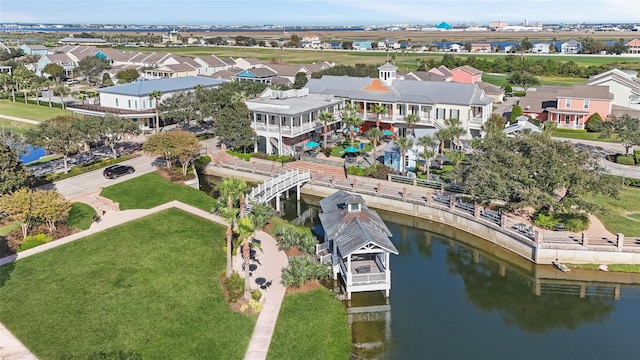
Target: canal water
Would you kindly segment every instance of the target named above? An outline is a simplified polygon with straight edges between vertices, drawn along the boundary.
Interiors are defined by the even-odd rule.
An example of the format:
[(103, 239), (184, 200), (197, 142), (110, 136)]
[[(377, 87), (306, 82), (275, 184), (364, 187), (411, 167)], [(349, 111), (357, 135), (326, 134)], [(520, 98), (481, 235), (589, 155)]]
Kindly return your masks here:
[[(393, 234), (392, 239), (400, 254), (391, 258), (392, 286), (390, 298), (386, 301), (381, 292), (355, 293), (349, 303), (345, 302), (351, 327), (354, 358), (364, 359), (640, 359), (640, 284), (617, 284), (613, 276), (609, 282), (605, 273), (595, 271), (599, 280), (582, 286), (549, 266), (537, 266), (483, 240), (447, 226), (392, 213), (378, 211)], [(317, 208), (319, 198), (304, 196), (299, 204), (294, 196), (282, 202), (283, 217), (291, 221), (310, 207)], [(304, 223), (318, 236), (323, 236), (317, 217)], [(570, 276), (581, 275), (574, 270)]]

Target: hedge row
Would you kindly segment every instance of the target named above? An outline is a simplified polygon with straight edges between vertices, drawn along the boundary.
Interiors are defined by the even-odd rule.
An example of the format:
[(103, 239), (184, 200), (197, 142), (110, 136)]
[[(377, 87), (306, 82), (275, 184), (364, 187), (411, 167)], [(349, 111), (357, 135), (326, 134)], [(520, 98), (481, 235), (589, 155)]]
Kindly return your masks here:
[(616, 162), (619, 164), (626, 165), (635, 165), (634, 157), (630, 155), (618, 155), (616, 158)]

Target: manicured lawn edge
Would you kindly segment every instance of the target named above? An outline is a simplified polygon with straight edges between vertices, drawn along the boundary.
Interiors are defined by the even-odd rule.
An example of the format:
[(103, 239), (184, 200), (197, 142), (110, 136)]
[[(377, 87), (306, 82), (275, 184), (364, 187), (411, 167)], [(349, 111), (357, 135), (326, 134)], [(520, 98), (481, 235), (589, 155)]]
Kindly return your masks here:
[(94, 218), (97, 214), (94, 208), (87, 204), (78, 202), (73, 203), (67, 219), (66, 224), (70, 227), (80, 230), (85, 230), (89, 229), (92, 223)]
[(351, 338), (346, 316), (345, 306), (335, 298), (334, 294), (323, 287), (309, 291), (286, 295), (283, 301), (272, 339), (267, 359), (349, 359), (351, 352)]
[(243, 358), (256, 321), (256, 316), (233, 312), (226, 303), (218, 276), (225, 266), (225, 255), (222, 249), (225, 227), (177, 209), (169, 209), (12, 263), (0, 268), (0, 277), (3, 281), (0, 291), (0, 321), (38, 357), (44, 359), (109, 359), (114, 358), (185, 359), (206, 358), (213, 353), (217, 358), (232, 359)]

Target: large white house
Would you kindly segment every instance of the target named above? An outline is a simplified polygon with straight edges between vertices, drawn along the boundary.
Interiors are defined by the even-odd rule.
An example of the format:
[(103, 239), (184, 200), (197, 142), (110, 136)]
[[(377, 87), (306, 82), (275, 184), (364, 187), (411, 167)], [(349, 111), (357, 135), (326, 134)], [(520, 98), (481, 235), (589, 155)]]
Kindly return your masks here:
[[(467, 133), (462, 139), (468, 140), (474, 137), (482, 136), (482, 127), (492, 113), (493, 100), (476, 84), (469, 84), (452, 82), (400, 80), (397, 76), (397, 66), (386, 64), (378, 68), (380, 74), (377, 79), (340, 76), (324, 76), (320, 79), (311, 79), (306, 85), (311, 93), (333, 96), (344, 99), (359, 109), (359, 116), (366, 121), (361, 127), (362, 132), (376, 124), (376, 120), (379, 120), (383, 129), (396, 128), (402, 136), (408, 127), (405, 119), (407, 115), (414, 114), (420, 118), (420, 122), (414, 126), (418, 128), (446, 128), (445, 119), (457, 118)], [(377, 115), (370, 110), (376, 105), (381, 105), (387, 108), (387, 114)]]
[(92, 105), (76, 104), (68, 106), (68, 110), (79, 114), (97, 116), (104, 116), (108, 114), (112, 114), (135, 120), (139, 123), (142, 129), (153, 128), (156, 114), (155, 110), (157, 102), (149, 96), (157, 90), (162, 94), (160, 101), (179, 92), (190, 91), (199, 85), (205, 88), (212, 88), (219, 87), (223, 82), (218, 80), (205, 77), (191, 76), (178, 78), (167, 78), (155, 80), (145, 80), (98, 89), (99, 95), (99, 105)]
[(267, 89), (257, 98), (245, 100), (245, 104), (251, 112), (252, 122), (252, 127), (256, 132), (258, 139), (255, 145), (255, 151), (285, 155), (293, 155), (296, 151), (296, 147), (301, 147), (310, 141), (319, 141), (323, 139), (324, 124), (319, 118), (320, 112), (327, 111), (334, 116), (332, 121), (327, 122), (328, 131), (333, 131), (338, 127), (341, 119), (340, 114), (344, 103), (342, 99), (328, 95), (310, 94), (307, 88), (282, 91)]
[(633, 71), (624, 71), (617, 69), (613, 69), (593, 76), (589, 78), (587, 85), (604, 86), (608, 86), (610, 92), (613, 96), (611, 113), (617, 116), (627, 114), (636, 117), (640, 116), (640, 80), (637, 76), (637, 72)]

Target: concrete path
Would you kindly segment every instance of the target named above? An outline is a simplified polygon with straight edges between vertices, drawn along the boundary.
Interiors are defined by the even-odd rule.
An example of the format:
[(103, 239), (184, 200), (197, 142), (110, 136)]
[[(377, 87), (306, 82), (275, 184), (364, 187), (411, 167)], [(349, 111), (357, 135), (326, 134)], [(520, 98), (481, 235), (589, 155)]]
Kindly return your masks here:
[[(272, 281), (272, 285), (267, 290), (262, 290), (264, 300), (263, 305), (263, 309), (259, 316), (248, 348), (245, 357), (246, 360), (255, 360), (266, 359), (272, 337), (286, 288), (281, 283), (281, 270), (288, 265), (288, 260), (284, 251), (279, 251), (276, 240), (267, 233), (261, 231), (256, 234), (256, 239), (260, 240), (262, 251), (257, 249), (256, 258), (259, 263), (257, 269), (253, 272), (252, 279), (261, 277), (268, 281)], [(242, 274), (240, 261), (235, 261), (240, 274)], [(254, 281), (251, 288), (260, 288)], [(242, 259), (238, 257), (235, 259)]]
[(576, 147), (590, 151), (599, 157), (598, 162), (610, 172), (611, 174), (619, 176), (636, 178), (640, 178), (640, 166), (621, 165), (607, 160), (603, 158), (604, 155), (620, 153), (625, 154), (625, 147), (618, 143), (605, 142), (597, 141), (554, 137), (554, 139), (561, 141), (567, 141), (577, 146)]
[(29, 119), (11, 116), (3, 114), (0, 114), (0, 118), (2, 118), (13, 121), (27, 123), (36, 125), (40, 123), (40, 121), (37, 121)]
[(9, 330), (0, 323), (0, 359), (5, 360), (37, 360), (37, 357), (30, 352)]

